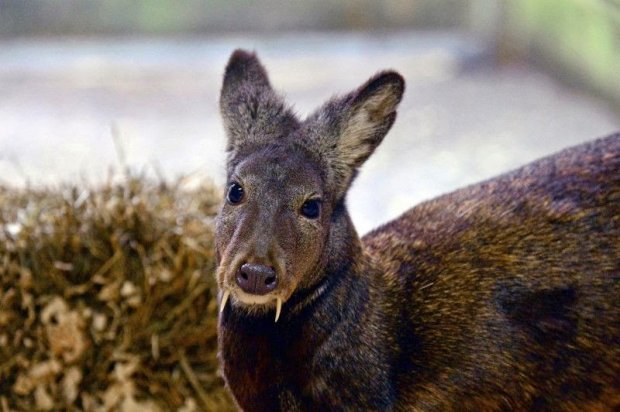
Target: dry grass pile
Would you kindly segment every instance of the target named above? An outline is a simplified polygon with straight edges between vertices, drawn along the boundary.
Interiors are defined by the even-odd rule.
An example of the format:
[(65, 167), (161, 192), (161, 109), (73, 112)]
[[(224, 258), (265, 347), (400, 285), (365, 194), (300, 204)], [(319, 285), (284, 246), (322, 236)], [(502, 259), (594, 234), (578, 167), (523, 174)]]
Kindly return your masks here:
[(75, 187), (56, 190), (11, 190), (0, 187), (0, 410), (74, 410), (103, 411), (232, 410), (231, 403), (217, 372), (216, 349), (216, 304), (214, 279), (213, 220), (220, 197), (209, 184), (191, 192), (181, 188), (182, 184), (153, 183), (139, 178), (130, 178), (124, 183), (88, 190)]

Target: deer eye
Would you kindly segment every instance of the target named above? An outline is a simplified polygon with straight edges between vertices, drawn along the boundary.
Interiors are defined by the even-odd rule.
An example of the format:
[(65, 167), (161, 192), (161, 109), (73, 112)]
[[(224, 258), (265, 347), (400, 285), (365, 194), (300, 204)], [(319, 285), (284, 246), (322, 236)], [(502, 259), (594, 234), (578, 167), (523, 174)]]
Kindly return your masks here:
[(319, 199), (310, 199), (305, 201), (300, 210), (301, 214), (307, 218), (311, 219), (315, 219), (319, 217), (320, 213), (320, 205), (321, 203)]
[(228, 190), (227, 197), (228, 202), (232, 204), (236, 204), (240, 203), (243, 199), (244, 195), (244, 189), (237, 183), (231, 183)]

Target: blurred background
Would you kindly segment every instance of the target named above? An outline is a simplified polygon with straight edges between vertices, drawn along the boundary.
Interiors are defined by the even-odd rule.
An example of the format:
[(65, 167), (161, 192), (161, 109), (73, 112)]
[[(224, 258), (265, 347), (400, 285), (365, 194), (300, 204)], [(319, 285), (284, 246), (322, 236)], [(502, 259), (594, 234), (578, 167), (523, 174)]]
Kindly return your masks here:
[(403, 73), (409, 85), (394, 128), (360, 175), (348, 200), (353, 218), (362, 233), (404, 211), (417, 202), (510, 169), (567, 146), (620, 130), (620, 2), (616, 0), (317, 0), (312, 2), (219, 0), (0, 0), (0, 184), (14, 187), (59, 185), (64, 182), (105, 182), (113, 170), (125, 165), (146, 176), (171, 178), (181, 175), (223, 183), (224, 135), (219, 119), (217, 102), (223, 69), (230, 52), (239, 47), (256, 50), (269, 71), (275, 87), (289, 98), (301, 116), (306, 115), (332, 95), (357, 87), (376, 71), (390, 67)]

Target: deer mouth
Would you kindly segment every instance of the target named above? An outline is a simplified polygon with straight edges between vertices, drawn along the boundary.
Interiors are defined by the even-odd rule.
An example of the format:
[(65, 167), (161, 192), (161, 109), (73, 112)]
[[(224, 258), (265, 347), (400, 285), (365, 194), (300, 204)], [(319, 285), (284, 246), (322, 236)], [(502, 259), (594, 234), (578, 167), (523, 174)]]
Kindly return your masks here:
[(272, 267), (268, 264), (258, 263), (246, 254), (239, 254), (228, 261), (226, 257), (218, 269), (217, 275), (221, 297), (219, 307), (219, 313), (223, 312), (229, 302), (232, 310), (244, 310), (250, 313), (264, 313), (275, 309), (275, 323), (280, 317), (283, 304), (288, 298), (287, 286), (289, 282), (284, 275), (286, 271), (286, 262), (282, 259), (275, 259)]
[(282, 297), (270, 295), (251, 295), (241, 291), (235, 290), (232, 299), (231, 298), (231, 289), (222, 289), (222, 298), (221, 296), (219, 311), (221, 315), (230, 299), (240, 303), (244, 306), (252, 308), (253, 307), (270, 307), (275, 304), (275, 318), (274, 322), (277, 322), (280, 316), (282, 308), (283, 301)]

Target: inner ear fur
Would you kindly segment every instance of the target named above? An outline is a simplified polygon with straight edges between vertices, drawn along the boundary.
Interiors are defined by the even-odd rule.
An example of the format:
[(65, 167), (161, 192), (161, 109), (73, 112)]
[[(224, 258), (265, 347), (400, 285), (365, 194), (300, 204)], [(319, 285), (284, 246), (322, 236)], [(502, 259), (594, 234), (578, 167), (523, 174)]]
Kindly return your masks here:
[(354, 179), (360, 166), (365, 162), (381, 142), (395, 121), (397, 107), (404, 93), (405, 83), (401, 75), (393, 71), (384, 71), (375, 75), (360, 87), (347, 95), (331, 99), (314, 113), (305, 121), (303, 137), (300, 142), (324, 165), (326, 179), (332, 187), (337, 198), (342, 198)]
[(396, 110), (404, 92), (405, 82), (401, 75), (392, 71), (385, 71), (374, 76), (352, 94), (352, 98), (347, 111), (346, 109), (337, 144), (340, 160), (347, 164), (350, 168), (355, 169), (362, 165), (374, 151), (381, 142), (391, 127), (396, 117)]

